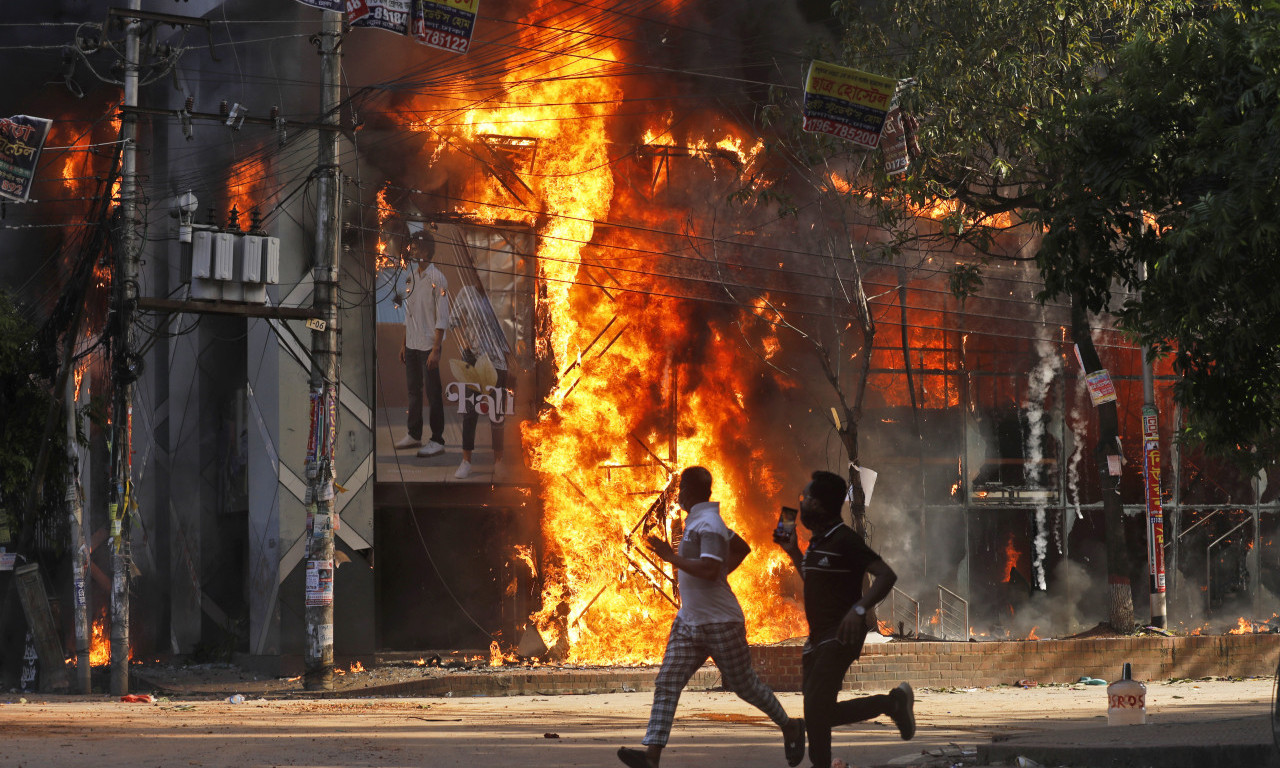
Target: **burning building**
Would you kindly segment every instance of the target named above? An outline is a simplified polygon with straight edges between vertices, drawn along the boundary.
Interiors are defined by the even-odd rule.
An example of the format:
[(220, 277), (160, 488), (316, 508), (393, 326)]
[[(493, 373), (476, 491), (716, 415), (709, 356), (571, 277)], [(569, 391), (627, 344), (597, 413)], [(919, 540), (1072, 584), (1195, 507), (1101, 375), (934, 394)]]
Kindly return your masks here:
[[(918, 252), (892, 264), (867, 258), (880, 233), (838, 171), (797, 171), (781, 137), (755, 116), (768, 88), (797, 88), (808, 60), (795, 52), (822, 33), (796, 9), (764, 4), (646, 3), (630, 9), (536, 0), (482, 10), (470, 52), (458, 56), (376, 28), (346, 31), (341, 129), (341, 375), (336, 435), (338, 565), (332, 584), (336, 652), (540, 646), (580, 663), (655, 661), (678, 600), (671, 576), (640, 545), (645, 533), (679, 536), (671, 478), (690, 463), (709, 467), (728, 522), (755, 550), (733, 577), (753, 643), (774, 643), (805, 634), (797, 582), (769, 537), (779, 505), (793, 501), (812, 469), (849, 473), (848, 433), (855, 428), (858, 464), (875, 472), (866, 519), (873, 544), (900, 573), (899, 592), (918, 606), (921, 635), (1021, 637), (1072, 634), (1105, 619), (1105, 557), (1091, 405), (1070, 345), (1067, 309), (1036, 303), (1037, 275), (1018, 263), (994, 265), (981, 292), (961, 300), (948, 291), (948, 272), (969, 253)], [(303, 315), (239, 312), (252, 282), (275, 310), (307, 307), (313, 291), (316, 70), (310, 43), (320, 12), (301, 4), (190, 3), (181, 10), (201, 22), (180, 29), (186, 43), (143, 91), (145, 266), (141, 282), (147, 341), (133, 421), (135, 485), (133, 644), (141, 654), (231, 650), (270, 661), (301, 653), (305, 594), (308, 332)], [(1177, 413), (1160, 367), (1156, 387), (1167, 461), (1165, 512), (1172, 624), (1196, 627), (1270, 613), (1275, 494), (1169, 442)], [(404, 243), (414, 232), (431, 232), (454, 310), (443, 350), (446, 453), (426, 458), (393, 447), (405, 430), (403, 343)], [(1148, 588), (1143, 510), (1140, 353), (1102, 319), (1094, 336), (1120, 396), (1131, 578), (1140, 616)], [(203, 273), (183, 226), (242, 248), (251, 236), (275, 242), (277, 282)], [(104, 526), (103, 477), (85, 477), (92, 529)], [(1034, 248), (1034, 235), (1011, 225), (1000, 244), (1010, 254)], [(43, 171), (79, 175), (65, 140)], [(475, 421), (469, 473), (460, 470), (466, 417)], [(157, 22), (153, 62), (175, 39)], [(52, 216), (35, 202), (16, 215), (34, 223)]]

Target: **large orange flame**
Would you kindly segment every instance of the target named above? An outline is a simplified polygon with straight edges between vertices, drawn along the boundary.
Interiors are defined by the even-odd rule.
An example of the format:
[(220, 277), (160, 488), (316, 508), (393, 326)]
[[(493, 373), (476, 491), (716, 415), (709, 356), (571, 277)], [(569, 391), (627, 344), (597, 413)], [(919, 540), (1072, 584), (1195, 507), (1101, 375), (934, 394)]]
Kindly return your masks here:
[(234, 207), (238, 216), (238, 226), (243, 230), (248, 230), (251, 222), (250, 215), (254, 209), (261, 209), (265, 202), (268, 194), (267, 189), (271, 173), (267, 155), (250, 155), (233, 163), (228, 182), (228, 211)]
[(101, 614), (93, 621), (91, 631), (90, 654), (90, 666), (102, 666), (110, 664), (110, 645), (105, 614)]
[[(754, 354), (744, 349), (729, 321), (689, 320), (695, 309), (657, 268), (629, 270), (626, 291), (608, 293), (586, 276), (588, 260), (613, 245), (629, 259), (667, 252), (658, 232), (680, 232), (688, 211), (646, 199), (659, 185), (656, 169), (647, 192), (614, 187), (618, 164), (608, 150), (621, 142), (609, 133), (608, 115), (625, 96), (618, 81), (600, 75), (624, 55), (617, 35), (598, 35), (586, 23), (548, 38), (543, 24), (527, 25), (519, 45), (544, 53), (537, 63), (510, 72), (501, 99), (476, 99), (477, 106), (459, 115), (416, 104), (405, 114), (411, 128), (440, 138), (429, 163), (448, 145), (479, 162), (481, 171), (462, 181), (458, 213), (477, 221), (518, 220), (538, 231), (539, 315), (548, 319), (536, 350), (559, 374), (537, 419), (523, 425), (522, 438), (530, 466), (540, 473), (543, 515), (543, 549), (536, 573), (544, 583), (542, 610), (532, 618), (549, 646), (568, 647), (568, 660), (593, 663), (648, 663), (659, 658), (675, 609), (671, 573), (647, 551), (644, 534), (679, 535), (669, 495), (660, 496), (681, 468), (700, 463), (712, 472), (724, 519), (756, 550), (729, 579), (746, 613), (749, 641), (772, 642), (805, 633), (802, 609), (783, 595), (782, 583), (793, 571), (788, 558), (767, 538), (774, 514), (757, 508), (761, 500), (775, 500), (784, 489), (771, 451), (748, 431), (748, 396), (759, 377)], [(670, 120), (625, 143), (663, 156), (692, 158), (707, 167), (751, 174), (751, 185), (765, 184), (752, 169), (764, 143), (719, 125), (702, 135), (673, 137)], [(780, 344), (775, 331), (758, 339), (766, 357), (776, 354)], [(602, 236), (598, 224), (636, 222), (637, 227), (615, 226)], [(507, 659), (496, 646), (490, 653), (491, 665)], [(766, 311), (759, 306), (742, 310), (744, 318)], [(552, 50), (590, 55), (553, 55)]]
[(1005, 558), (1004, 573), (1001, 581), (1008, 582), (1012, 575), (1013, 571), (1017, 566), (1021, 556), (1015, 545), (1013, 533), (1010, 533), (1004, 549)]

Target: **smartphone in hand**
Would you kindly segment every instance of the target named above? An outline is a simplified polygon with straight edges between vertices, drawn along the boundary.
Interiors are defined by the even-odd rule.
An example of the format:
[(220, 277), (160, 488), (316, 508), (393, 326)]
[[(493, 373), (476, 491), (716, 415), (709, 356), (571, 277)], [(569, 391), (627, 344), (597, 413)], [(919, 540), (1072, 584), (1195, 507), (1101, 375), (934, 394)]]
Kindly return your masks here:
[(794, 508), (783, 506), (781, 508), (778, 523), (773, 535), (774, 541), (778, 543), (788, 543), (794, 540), (795, 534), (796, 521), (798, 516), (798, 510)]

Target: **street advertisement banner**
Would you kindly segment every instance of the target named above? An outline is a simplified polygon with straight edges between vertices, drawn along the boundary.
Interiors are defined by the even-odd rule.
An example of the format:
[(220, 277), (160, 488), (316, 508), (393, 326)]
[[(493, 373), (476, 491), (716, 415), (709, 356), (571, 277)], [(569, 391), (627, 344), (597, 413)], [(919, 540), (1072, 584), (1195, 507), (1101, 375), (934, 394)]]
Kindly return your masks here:
[(28, 201), (35, 171), (52, 123), (50, 119), (21, 115), (16, 115), (8, 118), (0, 118), (0, 197), (20, 202)]
[(478, 0), (417, 0), (418, 7), (415, 16), (413, 34), (419, 43), (457, 53), (466, 53), (469, 47), (478, 11)]
[(346, 12), (346, 22), (353, 28), (362, 27), (381, 29), (408, 36), (425, 45), (456, 53), (464, 53), (468, 51), (478, 11), (478, 0), (297, 0), (303, 4), (323, 10)]
[(811, 64), (806, 81), (803, 108), (803, 130), (816, 133), (824, 133), (848, 140), (867, 149), (876, 149), (889, 112), (895, 106), (898, 84), (898, 80), (815, 60)]
[(357, 6), (354, 13), (349, 9), (347, 20), (352, 27), (366, 27), (386, 30), (405, 35), (409, 34), (411, 18), (411, 0), (360, 0), (349, 5)]
[(1117, 397), (1114, 385), (1106, 369), (1101, 369), (1086, 374), (1086, 383), (1093, 405), (1096, 407), (1108, 402), (1116, 401)]
[(880, 147), (884, 155), (884, 167), (886, 174), (891, 176), (900, 174), (906, 171), (910, 163), (910, 155), (908, 149), (908, 122), (911, 118), (904, 114), (899, 106), (894, 106), (887, 114), (880, 141)]
[(344, 11), (349, 3), (345, 0), (298, 0), (301, 4), (327, 11)]

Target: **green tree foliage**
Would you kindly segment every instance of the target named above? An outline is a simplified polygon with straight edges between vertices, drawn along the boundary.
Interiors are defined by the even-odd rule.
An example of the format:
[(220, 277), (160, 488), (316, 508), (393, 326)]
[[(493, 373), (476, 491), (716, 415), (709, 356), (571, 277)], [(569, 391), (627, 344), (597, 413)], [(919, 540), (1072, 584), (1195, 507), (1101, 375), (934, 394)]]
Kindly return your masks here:
[[(1058, 145), (1075, 132), (1076, 104), (1101, 88), (1124, 46), (1152, 30), (1166, 28), (1193, 4), (1163, 1), (1085, 0), (1032, 3), (1006, 0), (891, 0), (869, 3), (839, 0), (834, 8), (843, 24), (837, 62), (912, 82), (902, 95), (902, 108), (918, 118), (920, 154), (905, 175), (890, 178), (873, 163), (858, 181), (867, 200), (881, 211), (878, 221), (892, 232), (885, 245), (894, 255), (933, 248), (971, 260), (952, 274), (952, 286), (963, 292), (975, 291), (981, 280), (973, 265), (990, 258), (1036, 258), (1047, 207), (1057, 204), (1052, 192), (1078, 172)], [(1117, 451), (1118, 420), (1114, 402), (1099, 407), (1095, 458), (1103, 492), (1110, 594), (1109, 622), (1120, 632), (1132, 628), (1133, 615), (1118, 477), (1109, 474), (1107, 456)], [(1095, 296), (1076, 292), (1076, 281), (1064, 285), (1072, 304), (1073, 334), (1088, 371), (1102, 368), (1089, 330), (1089, 313), (1104, 309)]]
[[(1108, 0), (1029, 3), (1012, 0), (888, 0), (876, 4), (839, 0), (835, 5), (843, 34), (833, 55), (846, 65), (911, 81), (900, 97), (904, 109), (918, 118), (920, 154), (906, 175), (892, 179), (881, 172), (868, 173), (860, 180), (882, 211), (880, 221), (893, 229), (892, 247), (897, 251), (934, 246), (977, 256), (1033, 257), (1000, 249), (1013, 228), (1031, 239), (1038, 230), (1024, 219), (1043, 202), (1039, 192), (1054, 185), (1065, 169), (1055, 155), (1045, 153), (1043, 135), (1061, 135), (1069, 104), (1093, 91), (1111, 66), (1120, 45), (1178, 10), (1187, 3)], [(921, 210), (936, 218), (938, 200), (954, 203), (938, 226), (922, 226)], [(955, 284), (974, 288), (972, 280), (962, 279)]]
[[(56, 429), (46, 437), (46, 421), (52, 401), (47, 382), (38, 373), (46, 367), (47, 358), (36, 344), (36, 331), (21, 314), (8, 294), (0, 292), (0, 413), (5, 414), (0, 420), (0, 514), (5, 517), (12, 541), (6, 545), (11, 551), (27, 524), (35, 528), (29, 532), (31, 540), (45, 547), (57, 547), (59, 538), (54, 534), (62, 527), (61, 506), (65, 467), (62, 432)], [(40, 446), (47, 440), (51, 449), (49, 465), (32, 509), (26, 509)]]
[(1158, 355), (1172, 355), (1178, 378), (1175, 391), (1187, 414), (1183, 436), (1251, 468), (1274, 460), (1280, 452), (1280, 238), (1280, 17), (1274, 2), (1263, 7), (1215, 6), (1201, 13), (1186, 13), (1165, 29), (1140, 34), (1121, 50), (1106, 78), (1067, 109), (1057, 136), (1043, 135), (1043, 149), (1073, 173), (1063, 175), (1040, 198), (1047, 232), (1039, 258), (1048, 296), (1078, 292), (1095, 312), (1109, 305), (1114, 286), (1134, 291), (1119, 310), (1120, 322)]

